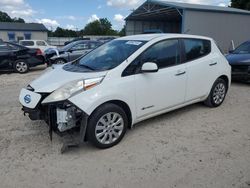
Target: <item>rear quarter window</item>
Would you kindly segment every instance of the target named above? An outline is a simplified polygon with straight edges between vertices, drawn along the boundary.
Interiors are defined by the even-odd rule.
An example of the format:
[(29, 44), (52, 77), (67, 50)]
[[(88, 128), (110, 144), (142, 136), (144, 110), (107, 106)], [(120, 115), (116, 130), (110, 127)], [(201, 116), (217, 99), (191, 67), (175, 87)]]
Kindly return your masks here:
[(184, 54), (185, 56), (186, 62), (190, 61), (203, 57), (207, 55), (211, 52), (211, 41), (207, 40), (199, 39), (183, 39), (184, 50)]
[(37, 41), (36, 44), (38, 46), (46, 46), (46, 43), (43, 41)]
[(34, 46), (34, 41), (21, 41), (20, 44), (24, 46)]

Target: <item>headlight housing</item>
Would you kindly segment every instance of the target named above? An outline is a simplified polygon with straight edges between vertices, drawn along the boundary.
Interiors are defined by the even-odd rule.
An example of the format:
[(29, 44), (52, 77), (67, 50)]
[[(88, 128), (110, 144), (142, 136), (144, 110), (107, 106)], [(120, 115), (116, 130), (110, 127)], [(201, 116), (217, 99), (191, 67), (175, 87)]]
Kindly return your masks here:
[(79, 80), (70, 82), (64, 85), (52, 93), (46, 98), (42, 101), (42, 105), (43, 104), (62, 101), (67, 99), (79, 93), (92, 88), (101, 83), (104, 77), (97, 77), (99, 78), (94, 78), (83, 80)]

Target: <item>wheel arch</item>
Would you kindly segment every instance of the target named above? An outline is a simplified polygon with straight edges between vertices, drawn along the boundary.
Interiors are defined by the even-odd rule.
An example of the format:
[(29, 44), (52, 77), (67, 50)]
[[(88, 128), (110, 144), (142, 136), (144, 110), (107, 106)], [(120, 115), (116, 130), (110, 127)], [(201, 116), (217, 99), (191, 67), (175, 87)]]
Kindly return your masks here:
[(91, 116), (96, 110), (97, 109), (103, 105), (109, 103), (114, 104), (118, 106), (123, 109), (127, 116), (129, 125), (127, 126), (130, 128), (132, 127), (132, 123), (133, 119), (130, 107), (129, 106), (127, 103), (121, 100), (111, 100), (107, 101), (103, 103), (96, 107), (90, 115)]
[(227, 84), (227, 88), (228, 90), (230, 85), (230, 81), (228, 77), (229, 76), (224, 75), (222, 75), (217, 79), (223, 79)]

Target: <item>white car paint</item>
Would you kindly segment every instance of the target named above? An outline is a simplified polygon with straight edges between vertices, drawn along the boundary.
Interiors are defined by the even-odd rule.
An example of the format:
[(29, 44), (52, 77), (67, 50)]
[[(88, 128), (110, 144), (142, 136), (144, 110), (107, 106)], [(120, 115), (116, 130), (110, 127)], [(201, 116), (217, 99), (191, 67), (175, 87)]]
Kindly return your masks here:
[[(62, 65), (53, 68), (30, 84), (35, 89), (35, 93), (50, 93), (56, 90), (63, 85), (75, 80), (105, 76), (102, 82), (98, 85), (86, 91), (78, 93), (67, 99), (90, 116), (97, 107), (106, 102), (113, 100), (117, 100), (125, 102), (129, 106), (132, 117), (132, 124), (157, 115), (197, 102), (204, 101), (208, 96), (213, 84), (218, 77), (225, 75), (228, 79), (228, 86), (230, 86), (231, 80), (231, 69), (228, 63), (215, 44), (213, 39), (199, 36), (175, 34), (151, 34), (149, 35), (139, 35), (123, 37), (114, 40), (147, 41), (143, 46), (136, 51), (122, 63), (118, 66), (108, 71), (100, 72), (82, 73), (68, 72), (62, 69)], [(150, 46), (160, 41), (174, 38), (183, 39), (181, 38), (202, 39), (211, 41), (212, 47), (211, 54), (193, 61), (161, 69), (155, 73), (142, 73), (124, 77), (121, 76), (125, 68), (137, 57)], [(217, 63), (216, 66), (210, 66), (215, 63)]]
[(20, 93), (19, 100), (22, 105), (32, 109), (34, 109), (37, 105), (41, 98), (41, 94), (29, 91), (29, 90), (23, 88)]
[[(20, 44), (30, 48), (38, 48), (44, 53), (45, 50), (51, 48), (56, 48), (56, 46), (49, 45), (46, 41), (42, 40), (20, 40), (19, 42)], [(27, 45), (23, 44), (26, 42), (31, 42), (34, 44), (32, 45)]]
[(47, 71), (35, 80), (30, 83), (30, 87), (31, 85), (35, 90), (35, 92), (40, 93), (50, 93), (62, 86), (66, 83), (76, 80), (83, 79), (93, 78), (97, 77), (104, 76), (106, 75), (107, 71), (100, 72), (94, 73), (84, 73), (68, 72), (63, 70), (62, 67), (65, 65), (52, 65), (52, 67), (48, 68)]

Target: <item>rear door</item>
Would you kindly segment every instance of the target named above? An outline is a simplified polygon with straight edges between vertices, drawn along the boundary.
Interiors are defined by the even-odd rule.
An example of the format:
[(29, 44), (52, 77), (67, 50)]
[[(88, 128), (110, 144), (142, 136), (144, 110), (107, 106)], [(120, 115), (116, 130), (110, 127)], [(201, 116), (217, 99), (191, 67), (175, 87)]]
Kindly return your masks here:
[(188, 75), (187, 82), (187, 88), (185, 100), (187, 102), (201, 98), (205, 97), (207, 95), (211, 88), (211, 84), (215, 78), (214, 77), (214, 72), (216, 68), (217, 64), (217, 62), (212, 60), (214, 60), (213, 54), (212, 56), (211, 51), (211, 41), (207, 40), (199, 39), (192, 39), (188, 38), (186, 39), (182, 39), (183, 49), (182, 47), (186, 66)]
[(146, 62), (153, 62), (157, 64), (159, 69), (157, 73), (139, 73), (135, 75), (136, 93), (137, 118), (142, 118), (149, 115), (163, 111), (167, 109), (181, 104), (184, 102), (187, 76), (186, 71), (186, 65), (181, 63), (180, 44), (178, 39), (171, 39), (162, 41), (155, 44), (150, 47), (140, 56), (139, 60), (141, 65)]

